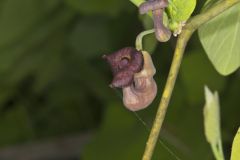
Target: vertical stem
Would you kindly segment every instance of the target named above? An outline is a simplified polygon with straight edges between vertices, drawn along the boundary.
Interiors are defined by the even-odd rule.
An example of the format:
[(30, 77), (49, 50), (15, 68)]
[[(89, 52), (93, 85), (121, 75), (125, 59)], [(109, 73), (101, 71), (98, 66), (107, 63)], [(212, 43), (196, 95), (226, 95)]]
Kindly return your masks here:
[(159, 135), (165, 116), (168, 106), (170, 99), (175, 83), (177, 77), (184, 52), (187, 43), (192, 34), (193, 33), (187, 30), (186, 30), (182, 32), (182, 33), (178, 39), (177, 44), (172, 63), (168, 77), (164, 91), (160, 102), (159, 106), (154, 123), (150, 133), (149, 138), (147, 142), (144, 154), (142, 159), (145, 160), (150, 160), (152, 156)]

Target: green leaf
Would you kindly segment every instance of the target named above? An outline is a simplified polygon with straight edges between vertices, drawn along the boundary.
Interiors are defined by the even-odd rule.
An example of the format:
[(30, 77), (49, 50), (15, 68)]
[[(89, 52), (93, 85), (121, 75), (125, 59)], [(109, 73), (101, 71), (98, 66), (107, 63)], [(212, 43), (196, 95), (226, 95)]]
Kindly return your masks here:
[(170, 20), (169, 21), (169, 26), (172, 31), (177, 32), (180, 30), (181, 30), (183, 23), (185, 23), (189, 18), (194, 10), (196, 6), (196, 0), (169, 0), (169, 6), (167, 7), (168, 15)]
[(216, 92), (212, 93), (208, 88), (209, 87), (205, 87), (205, 100), (206, 100), (204, 108), (204, 119), (205, 135), (207, 140), (210, 144), (212, 148), (214, 154), (217, 160), (222, 160), (224, 159), (224, 155), (223, 155), (221, 138), (220, 123), (220, 114), (219, 107), (220, 109), (219, 102), (218, 93)]
[(239, 128), (237, 133), (234, 139), (232, 147), (231, 160), (239, 160), (240, 158), (240, 128)]
[(239, 11), (240, 7), (240, 4), (239, 4), (235, 6), (226, 11), (204, 25), (199, 29), (199, 34), (200, 40), (209, 58), (219, 73), (223, 75), (228, 75), (235, 71), (240, 65), (240, 47), (239, 43), (240, 39), (240, 15)]

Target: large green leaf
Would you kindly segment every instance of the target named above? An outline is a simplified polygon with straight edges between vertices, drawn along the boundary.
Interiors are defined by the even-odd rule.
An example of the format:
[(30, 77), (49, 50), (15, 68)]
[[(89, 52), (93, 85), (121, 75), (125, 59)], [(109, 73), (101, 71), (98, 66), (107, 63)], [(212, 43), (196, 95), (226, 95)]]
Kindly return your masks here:
[(217, 71), (223, 75), (227, 75), (230, 74), (236, 70), (240, 65), (240, 44), (239, 46), (240, 38), (240, 11), (239, 13), (240, 8), (240, 4), (239, 4), (235, 6), (226, 11), (204, 25), (199, 29), (199, 34), (200, 40), (209, 58), (217, 70)]

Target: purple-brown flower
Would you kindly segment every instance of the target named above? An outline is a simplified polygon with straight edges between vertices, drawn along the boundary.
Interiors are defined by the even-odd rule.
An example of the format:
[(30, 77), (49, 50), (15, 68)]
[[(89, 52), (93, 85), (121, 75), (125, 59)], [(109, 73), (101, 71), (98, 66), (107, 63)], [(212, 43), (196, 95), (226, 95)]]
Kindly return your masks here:
[(110, 86), (116, 88), (122, 88), (131, 85), (133, 82), (134, 74), (139, 72), (142, 70), (143, 64), (143, 57), (141, 52), (136, 50), (136, 49), (131, 47), (127, 47), (108, 55), (104, 55), (103, 58), (107, 60), (111, 67), (113, 75), (114, 76)]
[(145, 51), (138, 51), (131, 47), (126, 47), (112, 54), (108, 55), (104, 55), (103, 58), (107, 60), (111, 67), (114, 77), (112, 82), (110, 86), (115, 87), (122, 88), (123, 94), (123, 102), (126, 108), (132, 111), (140, 110), (145, 108), (151, 104), (155, 97), (157, 92), (157, 87), (156, 83), (153, 78), (153, 77), (156, 72), (155, 68), (152, 61), (151, 56)]

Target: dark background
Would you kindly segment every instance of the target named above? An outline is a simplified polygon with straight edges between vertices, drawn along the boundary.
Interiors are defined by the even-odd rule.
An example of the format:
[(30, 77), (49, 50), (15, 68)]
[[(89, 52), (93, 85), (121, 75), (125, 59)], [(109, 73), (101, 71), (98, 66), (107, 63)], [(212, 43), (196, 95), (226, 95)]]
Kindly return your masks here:
[[(134, 46), (136, 35), (152, 25), (150, 20), (143, 17), (138, 16), (137, 8), (127, 0), (0, 0), (0, 160), (107, 160), (140, 160), (142, 155), (149, 132), (167, 76), (171, 61), (176, 39), (172, 38), (170, 42), (157, 45), (153, 35), (146, 38), (145, 47), (152, 55), (157, 71), (155, 78), (158, 85), (158, 94), (153, 104), (145, 110), (135, 113), (126, 110), (122, 104), (121, 91), (108, 88), (112, 78), (109, 65), (100, 57), (127, 46)], [(228, 159), (230, 153), (232, 140), (240, 124), (240, 72), (238, 71), (227, 77), (220, 76), (213, 67), (203, 50), (196, 33), (188, 45), (179, 76), (156, 150), (153, 159), (175, 160), (177, 155), (181, 160), (209, 160), (214, 158), (204, 136), (203, 123), (204, 85), (208, 85), (211, 90), (217, 90), (220, 96), (221, 110), (222, 134), (225, 152)], [(194, 14), (198, 13), (202, 4), (198, 3), (198, 8)], [(141, 19), (144, 19), (144, 26)]]

